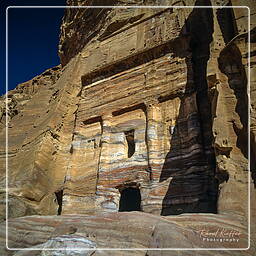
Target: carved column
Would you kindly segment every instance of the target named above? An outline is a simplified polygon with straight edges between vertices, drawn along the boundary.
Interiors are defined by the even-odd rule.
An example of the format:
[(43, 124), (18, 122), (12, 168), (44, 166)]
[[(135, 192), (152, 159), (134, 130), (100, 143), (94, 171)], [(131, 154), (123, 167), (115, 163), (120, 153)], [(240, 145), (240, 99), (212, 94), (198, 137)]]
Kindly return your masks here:
[(99, 211), (114, 212), (118, 211), (118, 204), (116, 201), (118, 190), (114, 188), (112, 188), (107, 176), (105, 176), (108, 171), (108, 164), (111, 150), (110, 146), (111, 138), (111, 124), (112, 114), (107, 114), (102, 117), (102, 128), (101, 147), (101, 151), (100, 155), (97, 179), (96, 192), (96, 207)]
[(160, 132), (162, 119), (161, 110), (158, 104), (157, 100), (155, 100), (150, 102), (146, 103), (147, 126), (146, 135), (146, 141), (148, 153), (148, 162), (150, 174), (150, 180), (154, 181), (158, 181), (160, 176), (161, 171), (161, 167), (163, 160), (160, 154), (161, 150), (161, 145), (162, 139), (160, 135), (162, 133)]

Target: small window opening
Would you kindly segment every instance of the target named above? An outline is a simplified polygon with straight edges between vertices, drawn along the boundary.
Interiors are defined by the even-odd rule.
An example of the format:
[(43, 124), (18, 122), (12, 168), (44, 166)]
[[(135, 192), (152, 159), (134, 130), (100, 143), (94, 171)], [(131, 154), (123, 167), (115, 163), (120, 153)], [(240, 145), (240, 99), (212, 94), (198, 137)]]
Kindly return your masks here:
[(134, 133), (134, 129), (132, 130), (126, 131), (125, 134), (128, 146), (128, 158), (132, 157), (135, 152), (135, 148)]
[(63, 192), (63, 190), (59, 190), (61, 191), (55, 192), (56, 199), (59, 206), (58, 208), (57, 215), (61, 215), (62, 209)]
[(87, 142), (87, 148), (91, 148), (96, 149), (97, 147), (96, 140), (94, 139), (89, 139), (85, 142)]
[(127, 188), (122, 190), (119, 204), (119, 210), (120, 212), (133, 211), (141, 211), (141, 196), (139, 188), (135, 188), (129, 187)]

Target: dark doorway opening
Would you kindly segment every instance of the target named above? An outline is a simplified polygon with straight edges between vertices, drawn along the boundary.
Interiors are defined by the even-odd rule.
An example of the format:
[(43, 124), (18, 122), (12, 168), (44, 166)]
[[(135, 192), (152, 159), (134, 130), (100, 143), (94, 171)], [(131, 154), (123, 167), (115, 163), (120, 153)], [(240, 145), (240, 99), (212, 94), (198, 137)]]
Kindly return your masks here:
[(128, 146), (128, 158), (132, 157), (132, 156), (135, 152), (135, 148), (134, 133), (134, 129), (131, 130), (127, 131), (126, 130), (125, 134)]
[(137, 188), (127, 187), (129, 188), (126, 188), (121, 191), (121, 195), (119, 205), (119, 210), (120, 212), (131, 211), (141, 211), (141, 197), (140, 190)]
[(59, 206), (58, 209), (57, 214), (60, 215), (61, 215), (62, 210), (62, 206), (63, 194), (63, 190), (59, 190), (61, 191), (55, 192), (56, 199)]

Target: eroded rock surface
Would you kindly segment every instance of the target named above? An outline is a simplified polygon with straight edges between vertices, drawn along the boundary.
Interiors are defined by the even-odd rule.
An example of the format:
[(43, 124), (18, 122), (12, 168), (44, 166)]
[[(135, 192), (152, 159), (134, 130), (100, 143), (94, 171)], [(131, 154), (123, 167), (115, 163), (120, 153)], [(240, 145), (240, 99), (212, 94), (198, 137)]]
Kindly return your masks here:
[[(205, 214), (186, 214), (178, 216), (172, 216), (162, 217), (140, 212), (128, 212), (124, 213), (109, 213), (99, 214), (92, 216), (79, 215), (47, 216), (31, 216), (13, 219), (9, 219), (9, 240), (8, 244), (10, 248), (20, 248), (27, 247), (40, 249), (59, 248), (65, 249), (67, 245), (74, 249), (69, 252), (66, 250), (58, 251), (45, 251), (23, 252), (18, 250), (14, 251), (9, 251), (7, 255), (13, 255), (17, 256), (28, 255), (90, 255), (90, 251), (96, 253), (92, 255), (177, 255), (177, 251), (151, 251), (146, 248), (225, 248), (238, 248), (242, 249), (247, 247), (247, 231), (244, 225), (244, 219), (239, 218), (232, 220), (227, 216), (223, 215)], [(214, 251), (214, 255), (241, 255), (239, 251)], [(128, 251), (104, 251), (103, 248), (135, 248)], [(250, 251), (242, 251), (243, 255), (252, 255), (251, 253), (255, 248), (255, 242), (252, 242)], [(3, 243), (4, 228), (1, 228), (0, 243)], [(216, 241), (210, 241), (216, 232)], [(197, 255), (206, 255), (203, 251)], [(2, 253), (7, 253), (7, 251), (2, 249)], [(193, 254), (188, 251), (188, 255)]]
[[(4, 97), (0, 99), (1, 155), (1, 166), (5, 166), (5, 118), (8, 117), (8, 156), (9, 218), (31, 215), (81, 214), (76, 217), (38, 217), (12, 219), (11, 226), (22, 221), (62, 221), (66, 218), (71, 222), (80, 218), (90, 219), (82, 214), (92, 215), (105, 213), (111, 219), (129, 215), (119, 215), (115, 212), (135, 210), (153, 214), (148, 220), (152, 221), (157, 219), (160, 223), (170, 219), (156, 215), (176, 215), (184, 213), (195, 213), (195, 223), (206, 223), (212, 217), (218, 227), (227, 221), (231, 225), (240, 225), (244, 238), (247, 231), (249, 183), (255, 179), (256, 168), (255, 95), (255, 7), (252, 1), (199, 1), (191, 1), (190, 6), (204, 5), (210, 8), (173, 8), (186, 5), (184, 1), (163, 0), (160, 5), (167, 5), (171, 8), (146, 8), (146, 5), (160, 4), (153, 1), (84, 1), (68, 0), (68, 5), (145, 5), (145, 8), (67, 9), (62, 23), (59, 52), (62, 65), (46, 71), (41, 75), (19, 86), (8, 94), (8, 112), (5, 108)], [(156, 247), (174, 246), (170, 240), (172, 229), (177, 237), (184, 233), (172, 223), (166, 229), (162, 223), (156, 230), (167, 230), (157, 238), (152, 238), (142, 213), (134, 213), (135, 222), (144, 222), (141, 233), (148, 236), (141, 247)], [(34, 243), (32, 246), (69, 243), (69, 239), (83, 243), (77, 236), (65, 237), (68, 233), (58, 234), (55, 241), (49, 240), (50, 231), (48, 229), (43, 239)], [(202, 246), (202, 241), (194, 241), (189, 232), (180, 246)], [(139, 237), (124, 245), (117, 237), (113, 246), (133, 246), (143, 240)], [(5, 189), (1, 190), (1, 217), (5, 218)], [(255, 206), (252, 205), (251, 235), (255, 238)], [(250, 38), (248, 38), (248, 9), (234, 7), (243, 4), (250, 7)], [(90, 240), (99, 247), (109, 242), (95, 239)], [(251, 136), (251, 152), (248, 151), (248, 128)], [(255, 187), (251, 185), (251, 201), (255, 200)], [(218, 213), (204, 218), (197, 213)], [(211, 5), (230, 6), (234, 8), (211, 8)], [(31, 246), (24, 240), (16, 243), (25, 247)], [(104, 234), (102, 227), (92, 226), (98, 232)], [(108, 228), (116, 230), (113, 220)], [(248, 71), (248, 58), (251, 54), (250, 71)], [(250, 152), (250, 170), (252, 175), (249, 174), (248, 158)], [(5, 179), (1, 178), (1, 186), (5, 188)], [(146, 255), (161, 255), (149, 251)], [(249, 109), (250, 113), (250, 128), (248, 121)], [(19, 229), (14, 226), (11, 233)], [(1, 171), (4, 178), (5, 167)], [(250, 88), (251, 98), (247, 97)], [(239, 247), (240, 242), (232, 245)]]

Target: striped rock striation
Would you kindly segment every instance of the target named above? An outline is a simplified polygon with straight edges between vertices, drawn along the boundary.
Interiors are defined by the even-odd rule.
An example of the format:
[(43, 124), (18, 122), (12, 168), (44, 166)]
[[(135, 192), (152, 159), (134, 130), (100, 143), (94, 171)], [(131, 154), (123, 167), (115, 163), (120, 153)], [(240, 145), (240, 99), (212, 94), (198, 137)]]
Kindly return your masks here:
[[(198, 213), (209, 213), (219, 225), (226, 218), (232, 222), (242, 223), (244, 236), (247, 232), (249, 188), (251, 191), (251, 201), (255, 199), (256, 142), (255, 51), (256, 34), (255, 25), (256, 10), (253, 1), (198, 0), (190, 2), (192, 6), (205, 6), (210, 8), (177, 8), (186, 5), (185, 1), (152, 1), (90, 0), (86, 1), (68, 0), (67, 5), (104, 5), (126, 6), (140, 5), (144, 8), (92, 8), (66, 9), (61, 28), (59, 51), (61, 65), (48, 70), (30, 81), (19, 85), (7, 94), (8, 110), (5, 106), (5, 95), (0, 98), (1, 156), (1, 166), (5, 167), (5, 123), (6, 117), (8, 125), (8, 218), (14, 218), (30, 215), (91, 215), (106, 214), (110, 216), (134, 216), (115, 212), (140, 211), (145, 213), (133, 213), (138, 222), (144, 218), (163, 220), (172, 220), (171, 215), (190, 213), (207, 226), (209, 220)], [(5, 168), (1, 168), (1, 219), (5, 220)], [(54, 245), (63, 243), (61, 239), (48, 242), (49, 229), (44, 239), (36, 241), (33, 246), (45, 243)], [(102, 246), (95, 239), (83, 241), (75, 238), (78, 244), (84, 243), (88, 246)], [(64, 221), (64, 217), (32, 217), (44, 221)], [(169, 231), (160, 238), (160, 248), (165, 242), (169, 246), (173, 246), (168, 239)], [(29, 221), (29, 217), (14, 219), (10, 224)], [(153, 5), (169, 5), (169, 8), (145, 8)], [(250, 7), (250, 14), (247, 8), (234, 8), (242, 4)], [(252, 234), (255, 235), (255, 221), (252, 221)], [(28, 242), (22, 240), (19, 244), (28, 247)], [(134, 247), (135, 241), (122, 246)], [(147, 240), (142, 247), (152, 246)], [(248, 133), (251, 138), (248, 152)], [(18, 232), (19, 228), (15, 227), (10, 232)], [(248, 120), (249, 108), (250, 112), (250, 128)], [(248, 59), (251, 54), (250, 70)], [(252, 215), (256, 211), (252, 205)], [(233, 8), (220, 8), (227, 5)], [(145, 233), (149, 234), (144, 223)], [(250, 171), (248, 164), (250, 154)], [(199, 246), (197, 241), (193, 246)]]
[[(185, 214), (177, 216), (158, 216), (141, 212), (119, 212), (115, 213), (102, 213), (91, 216), (82, 215), (44, 216), (28, 216), (9, 220), (9, 237), (8, 246), (17, 250), (9, 251), (0, 247), (1, 255), (7, 255), (24, 256), (31, 255), (35, 256), (58, 255), (73, 255), (77, 256), (84, 255), (127, 255), (156, 256), (160, 255), (167, 256), (173, 256), (177, 255), (177, 250), (158, 251), (159, 248), (165, 249), (172, 248), (220, 248), (216, 251), (200, 251), (196, 252), (198, 256), (209, 255), (233, 255), (237, 256), (242, 255), (248, 256), (253, 255), (253, 250), (255, 250), (255, 241), (251, 245), (251, 249), (242, 251), (232, 250), (222, 250), (229, 248), (234, 248), (242, 249), (247, 247), (247, 231), (243, 223), (240, 218), (233, 220), (224, 215), (204, 214)], [(99, 248), (135, 248), (125, 251), (115, 250), (102, 250)], [(0, 244), (4, 243), (3, 239), (4, 225), (1, 223)], [(22, 251), (23, 247), (28, 247), (32, 249), (38, 249), (33, 251)], [(195, 255), (194, 251), (188, 250), (185, 255)], [(217, 232), (215, 243), (211, 241), (214, 237)], [(55, 251), (45, 250), (48, 248), (55, 248)], [(147, 248), (155, 248), (155, 250), (147, 250)], [(74, 248), (68, 252), (67, 248)]]

